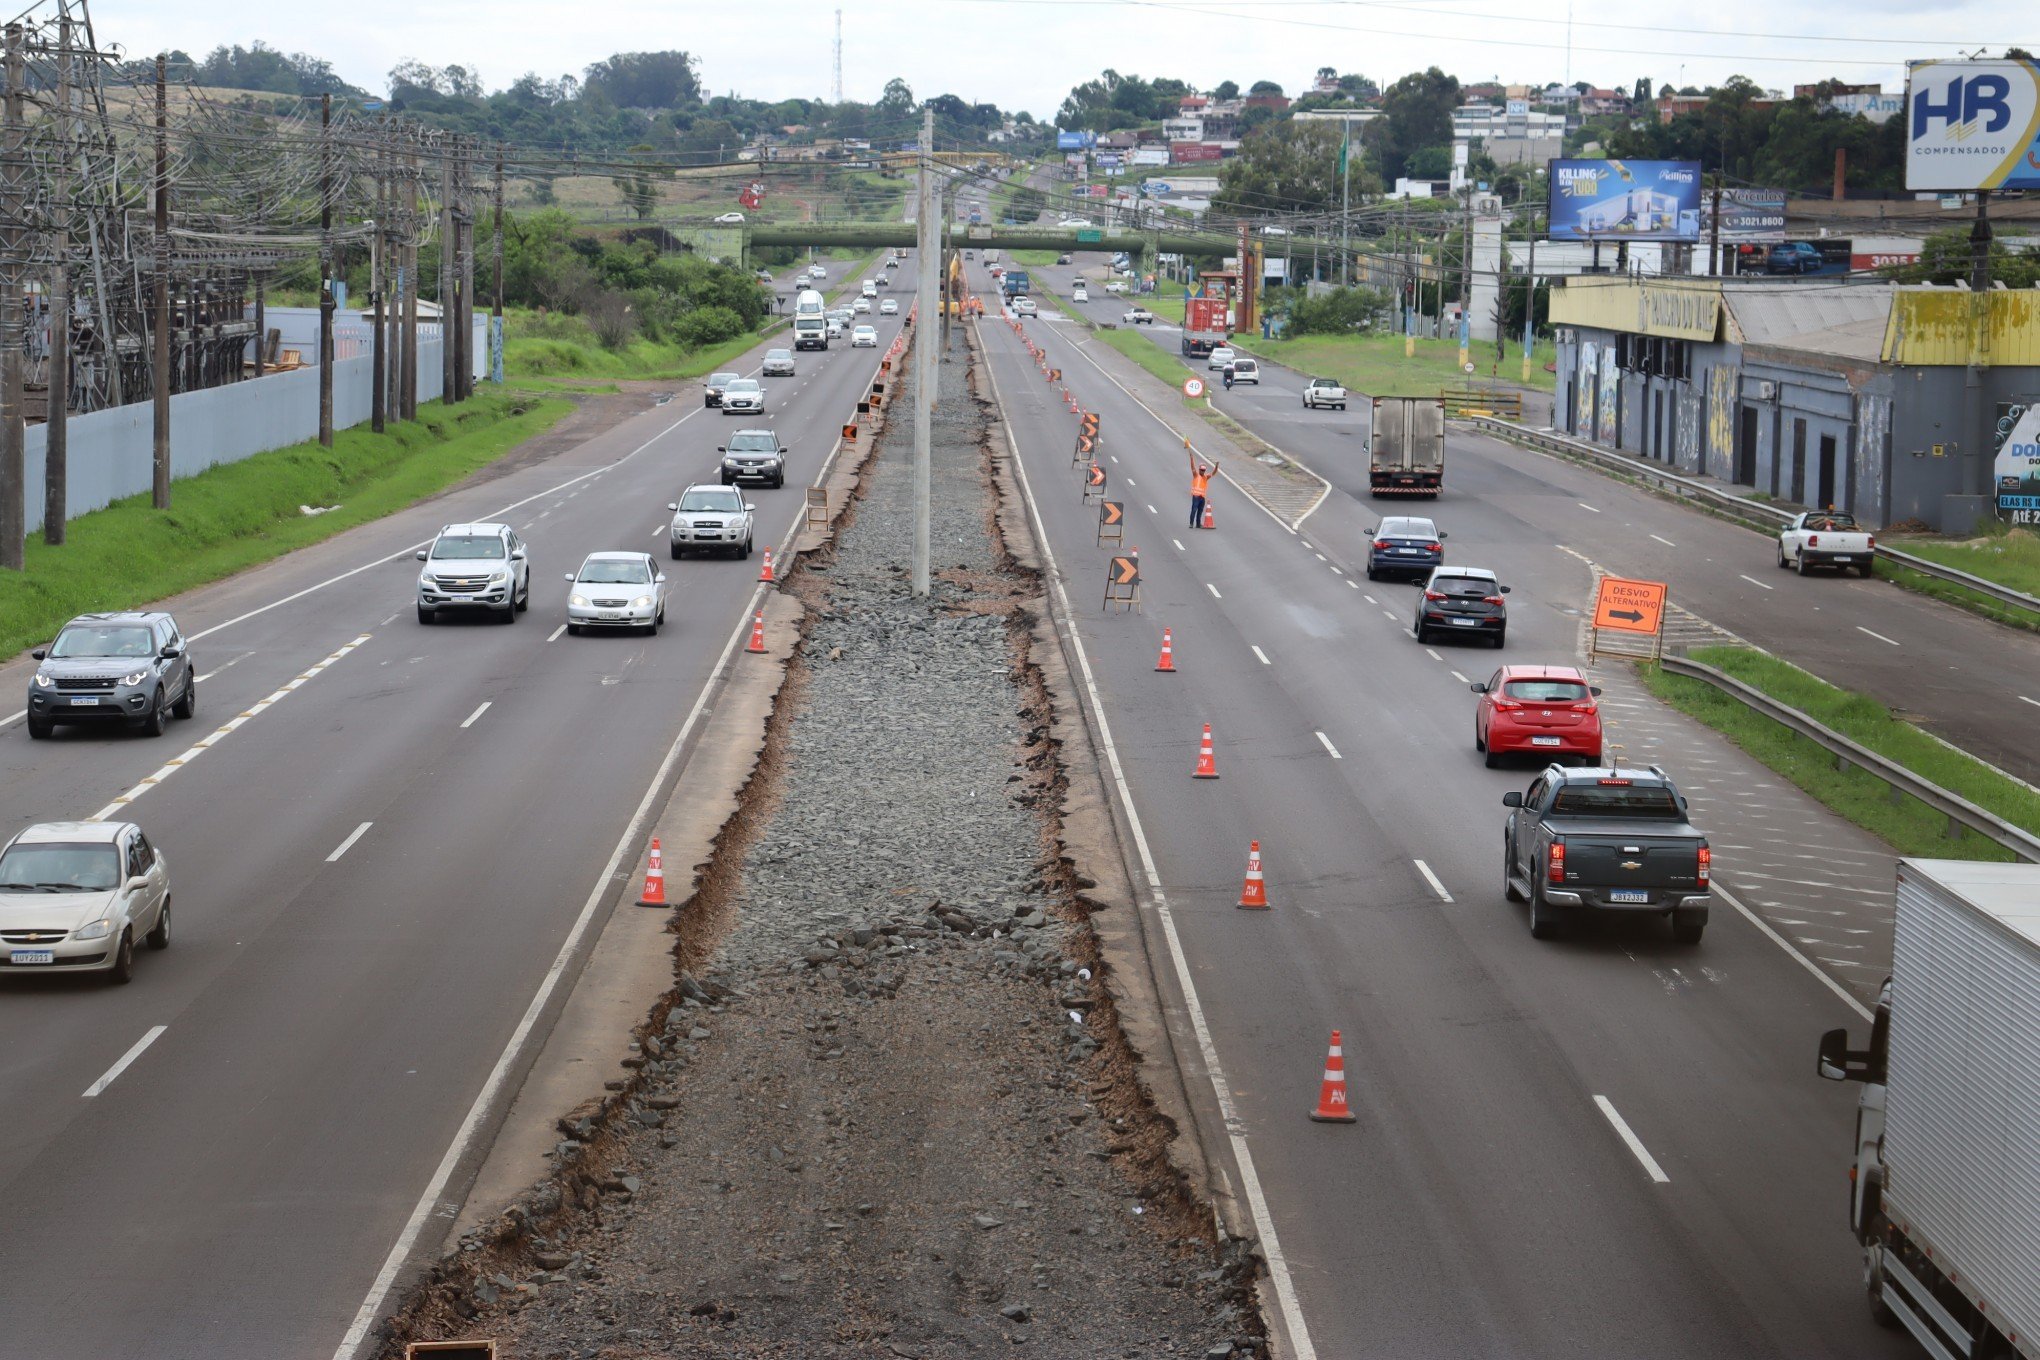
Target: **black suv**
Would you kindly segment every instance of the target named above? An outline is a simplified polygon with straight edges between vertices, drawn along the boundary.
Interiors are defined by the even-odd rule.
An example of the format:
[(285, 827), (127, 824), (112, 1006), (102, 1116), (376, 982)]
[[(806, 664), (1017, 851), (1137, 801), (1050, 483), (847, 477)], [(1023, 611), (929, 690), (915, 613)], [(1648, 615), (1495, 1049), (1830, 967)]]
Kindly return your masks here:
[(170, 615), (159, 611), (83, 614), (66, 625), (48, 647), (31, 652), (40, 665), (29, 683), (26, 724), (31, 739), (47, 739), (59, 725), (121, 722), (161, 736), (171, 715), (190, 719), (195, 709), (197, 681), (186, 642)]
[(1420, 643), (1428, 642), (1433, 634), (1485, 637), (1498, 649), (1504, 646), (1508, 619), (1505, 597), (1511, 588), (1500, 583), (1493, 572), (1482, 568), (1438, 567), (1425, 582), (1414, 613), (1413, 634)]

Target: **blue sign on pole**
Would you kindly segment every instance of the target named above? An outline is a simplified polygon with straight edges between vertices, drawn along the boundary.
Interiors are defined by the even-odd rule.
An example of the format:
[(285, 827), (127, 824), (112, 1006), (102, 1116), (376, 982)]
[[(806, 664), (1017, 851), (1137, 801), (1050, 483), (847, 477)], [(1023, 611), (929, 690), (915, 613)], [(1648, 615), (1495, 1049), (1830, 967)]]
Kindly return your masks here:
[(1549, 197), (1550, 240), (1577, 241), (1612, 240), (1698, 241), (1700, 234), (1702, 180), (1698, 161), (1638, 161), (1562, 159), (1551, 162)]

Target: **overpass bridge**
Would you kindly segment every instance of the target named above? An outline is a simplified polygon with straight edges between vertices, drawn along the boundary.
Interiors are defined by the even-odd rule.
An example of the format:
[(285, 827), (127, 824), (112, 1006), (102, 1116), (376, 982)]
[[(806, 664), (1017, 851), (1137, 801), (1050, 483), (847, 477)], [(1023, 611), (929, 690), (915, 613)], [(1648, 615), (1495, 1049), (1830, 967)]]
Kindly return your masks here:
[[(1217, 258), (1226, 254), (1231, 242), (1220, 236), (1157, 230), (1073, 229), (1041, 225), (1009, 226), (958, 223), (945, 228), (946, 243), (954, 248), (980, 249), (1125, 252), (1134, 256), (1150, 251)], [(749, 247), (824, 247), (912, 249), (917, 243), (917, 227), (911, 222), (878, 223), (783, 223), (759, 224), (741, 229)]]

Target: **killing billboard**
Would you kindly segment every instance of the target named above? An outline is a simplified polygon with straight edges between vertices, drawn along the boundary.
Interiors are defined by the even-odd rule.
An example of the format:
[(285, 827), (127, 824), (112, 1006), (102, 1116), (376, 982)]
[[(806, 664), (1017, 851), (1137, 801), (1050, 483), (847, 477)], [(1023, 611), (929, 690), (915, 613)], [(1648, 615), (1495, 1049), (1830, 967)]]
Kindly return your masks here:
[(1562, 159), (1549, 162), (1549, 237), (1556, 241), (1637, 240), (1694, 242), (1700, 239), (1701, 177), (1698, 161), (1635, 161)]
[(1095, 143), (1095, 134), (1089, 130), (1057, 131), (1057, 149), (1061, 151), (1079, 151), (1087, 149)]
[(1909, 190), (1960, 191), (2040, 188), (2040, 63), (2027, 59), (1988, 61), (1918, 61), (1909, 63), (1904, 116), (1906, 128), (1906, 186)]
[(1993, 432), (1995, 480), (2000, 517), (2016, 524), (2032, 525), (2040, 522), (2040, 404), (1999, 403)]
[[(1719, 234), (1723, 240), (1757, 238), (1783, 239), (1786, 231), (1786, 192), (1781, 190), (1729, 188), (1720, 193)], [(1705, 233), (1712, 228), (1715, 215), (1710, 196), (1701, 199), (1701, 227)]]

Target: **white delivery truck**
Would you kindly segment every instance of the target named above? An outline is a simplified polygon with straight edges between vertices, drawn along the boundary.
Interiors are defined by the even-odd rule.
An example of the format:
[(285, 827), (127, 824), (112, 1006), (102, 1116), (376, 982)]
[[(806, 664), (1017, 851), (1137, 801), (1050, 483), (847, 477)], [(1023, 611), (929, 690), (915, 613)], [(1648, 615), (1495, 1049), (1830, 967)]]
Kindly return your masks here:
[(1845, 1028), (1823, 1034), (1817, 1062), (1821, 1077), (1860, 1082), (1850, 1220), (1864, 1252), (1864, 1278), (1874, 1316), (1910, 1331), (1930, 1356), (1971, 1360), (2040, 1360), (2040, 865), (1909, 859), (1898, 862), (1892, 971), (1877, 1006), (1866, 1049), (1850, 1050)]
[(812, 289), (800, 291), (795, 302), (792, 325), (795, 350), (827, 350), (828, 344), (826, 305), (821, 293)]

